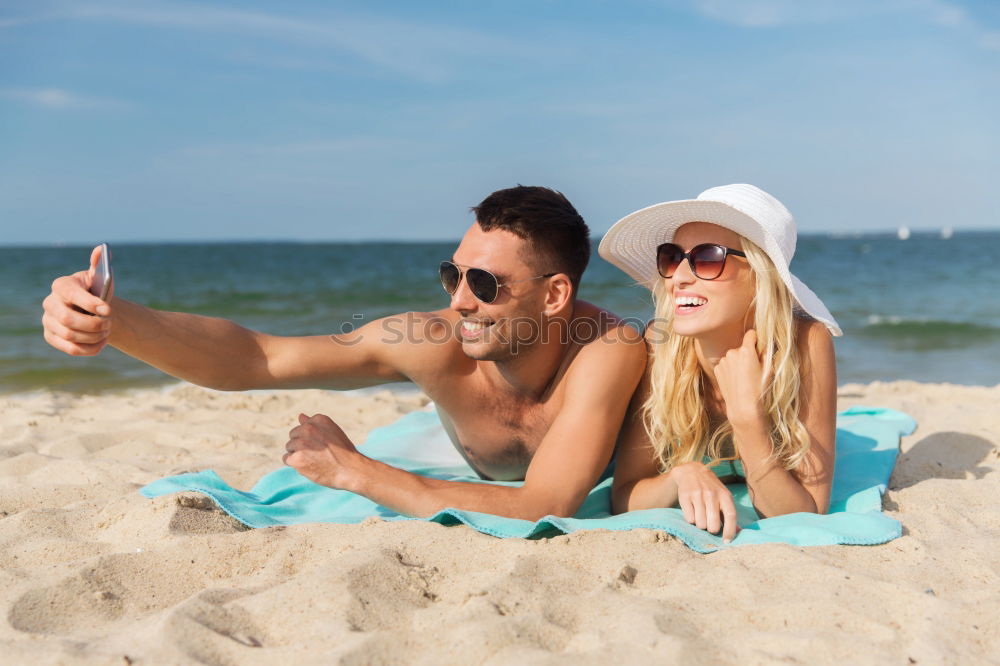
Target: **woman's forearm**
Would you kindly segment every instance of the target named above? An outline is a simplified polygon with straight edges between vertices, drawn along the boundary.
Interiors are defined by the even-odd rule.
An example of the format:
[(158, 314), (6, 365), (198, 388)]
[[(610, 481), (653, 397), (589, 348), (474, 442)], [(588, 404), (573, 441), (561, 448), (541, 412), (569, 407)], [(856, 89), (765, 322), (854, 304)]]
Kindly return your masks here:
[(656, 476), (642, 479), (623, 486), (613, 497), (613, 509), (615, 513), (644, 509), (672, 507), (677, 503), (678, 495), (678, 488), (668, 474), (661, 474)]
[(734, 442), (743, 464), (747, 485), (755, 508), (764, 518), (799, 512), (817, 512), (817, 506), (812, 496), (798, 479), (778, 462), (770, 459), (772, 451), (772, 443), (766, 426), (761, 423), (738, 426), (734, 425)]

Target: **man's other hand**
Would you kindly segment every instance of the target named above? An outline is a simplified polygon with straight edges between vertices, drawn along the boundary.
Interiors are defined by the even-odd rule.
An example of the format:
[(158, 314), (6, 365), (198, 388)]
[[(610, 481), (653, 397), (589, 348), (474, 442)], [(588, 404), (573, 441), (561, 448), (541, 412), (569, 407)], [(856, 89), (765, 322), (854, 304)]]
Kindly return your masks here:
[(361, 457), (352, 442), (339, 426), (326, 415), (318, 414), (311, 416), (299, 413), (298, 420), (300, 424), (289, 431), (289, 440), (285, 446), (287, 452), (282, 459), (283, 463), (295, 469), (302, 475), (318, 484), (334, 488), (348, 489), (354, 463)]

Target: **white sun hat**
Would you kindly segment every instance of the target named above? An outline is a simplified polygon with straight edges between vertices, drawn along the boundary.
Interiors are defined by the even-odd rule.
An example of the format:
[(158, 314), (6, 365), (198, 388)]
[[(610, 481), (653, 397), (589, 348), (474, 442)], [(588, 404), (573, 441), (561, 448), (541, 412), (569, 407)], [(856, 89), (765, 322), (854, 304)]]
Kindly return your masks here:
[(659, 245), (672, 241), (677, 229), (688, 222), (707, 222), (727, 228), (750, 240), (767, 254), (802, 311), (812, 318), (823, 323), (836, 336), (843, 335), (840, 327), (818, 296), (788, 270), (795, 251), (797, 231), (794, 218), (784, 205), (768, 193), (752, 185), (734, 184), (708, 189), (692, 200), (682, 200), (660, 203), (634, 212), (615, 223), (600, 242), (599, 255), (624, 271), (639, 283), (650, 289), (661, 278), (657, 269), (656, 253)]

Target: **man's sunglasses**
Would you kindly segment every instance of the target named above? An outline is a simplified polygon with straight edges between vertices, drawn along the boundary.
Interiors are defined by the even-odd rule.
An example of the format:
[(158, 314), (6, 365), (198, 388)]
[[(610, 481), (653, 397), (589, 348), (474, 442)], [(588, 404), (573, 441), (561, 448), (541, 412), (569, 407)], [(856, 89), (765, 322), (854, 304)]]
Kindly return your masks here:
[(520, 280), (512, 281), (501, 284), (495, 275), (483, 269), (477, 268), (467, 268), (463, 271), (459, 266), (450, 261), (442, 261), (439, 267), (439, 274), (442, 286), (448, 294), (454, 294), (460, 284), (463, 274), (472, 293), (480, 301), (486, 304), (492, 303), (497, 297), (500, 288), (512, 284), (544, 278), (551, 277), (556, 273), (550, 273)]
[(657, 266), (659, 274), (665, 278), (670, 278), (684, 259), (687, 260), (695, 276), (704, 280), (713, 280), (719, 277), (723, 272), (727, 256), (732, 255), (746, 257), (746, 253), (717, 244), (701, 244), (694, 247), (689, 252), (685, 252), (677, 245), (673, 243), (664, 243), (657, 247)]

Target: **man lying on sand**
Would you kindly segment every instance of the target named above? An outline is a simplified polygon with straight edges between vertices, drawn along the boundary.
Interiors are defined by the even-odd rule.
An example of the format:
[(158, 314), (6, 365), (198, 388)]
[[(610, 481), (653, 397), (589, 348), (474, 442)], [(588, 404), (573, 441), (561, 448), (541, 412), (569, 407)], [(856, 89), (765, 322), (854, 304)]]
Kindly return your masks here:
[(450, 261), (441, 262), (440, 280), (451, 296), (450, 308), (428, 313), (411, 312), (376, 320), (352, 332), (334, 336), (282, 337), (252, 331), (225, 319), (153, 310), (109, 294), (107, 303), (88, 293), (99, 251), (92, 252), (91, 269), (56, 279), (44, 304), (44, 337), (53, 347), (71, 355), (95, 355), (108, 344), (175, 377), (218, 390), (317, 388), (344, 390), (406, 380), (415, 382), (436, 404), (443, 423), (457, 449), (485, 480), (525, 480), (521, 487), (442, 481), (416, 475), (365, 457), (327, 415), (299, 415), (282, 460), (316, 483), (355, 492), (398, 512), (423, 518), (449, 507), (533, 520), (548, 515), (571, 516), (608, 466), (627, 406), (646, 363), (646, 348), (640, 334), (610, 313), (575, 298), (590, 254), (588, 226), (563, 194), (545, 188), (521, 186), (492, 193), (474, 210), (476, 217)]

